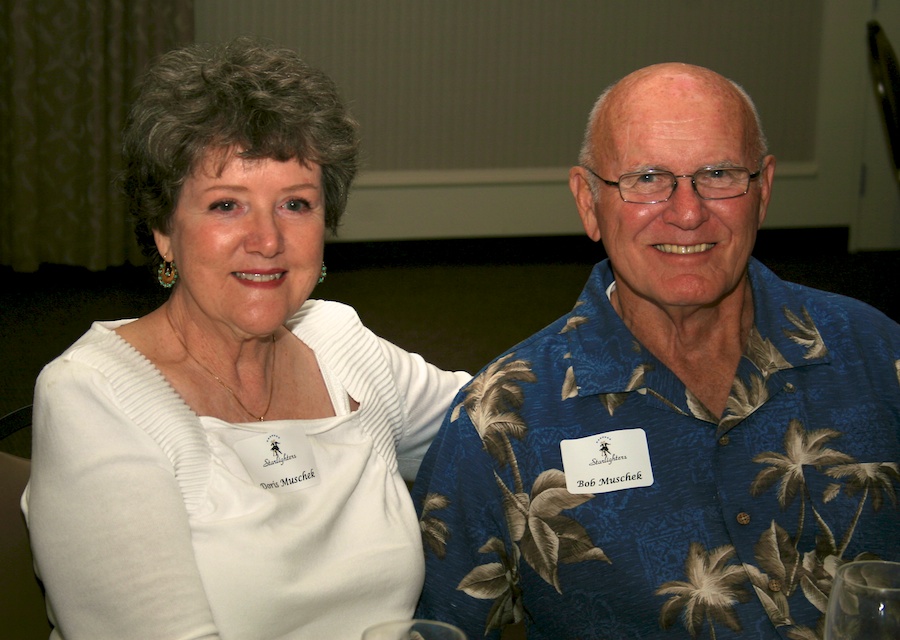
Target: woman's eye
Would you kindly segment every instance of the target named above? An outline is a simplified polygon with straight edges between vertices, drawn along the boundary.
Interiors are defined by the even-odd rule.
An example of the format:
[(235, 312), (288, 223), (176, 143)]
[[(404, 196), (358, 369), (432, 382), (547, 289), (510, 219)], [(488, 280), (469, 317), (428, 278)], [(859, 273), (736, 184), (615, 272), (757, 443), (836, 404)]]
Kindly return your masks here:
[(229, 200), (223, 201), (218, 201), (214, 203), (210, 206), (210, 211), (220, 211), (226, 213), (230, 213), (236, 211), (238, 207), (237, 203)]
[(309, 201), (302, 199), (290, 199), (284, 203), (284, 208), (290, 211), (299, 212), (305, 211), (310, 208)]

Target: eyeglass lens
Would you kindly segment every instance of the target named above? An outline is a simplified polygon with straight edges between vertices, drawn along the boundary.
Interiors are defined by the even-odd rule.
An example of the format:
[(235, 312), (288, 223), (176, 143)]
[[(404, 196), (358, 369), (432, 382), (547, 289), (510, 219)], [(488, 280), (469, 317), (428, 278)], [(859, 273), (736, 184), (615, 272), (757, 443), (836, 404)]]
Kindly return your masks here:
[[(693, 186), (699, 196), (704, 199), (724, 199), (736, 197), (745, 194), (749, 188), (750, 172), (744, 168), (711, 168), (702, 169), (691, 175), (677, 177), (692, 178)], [(669, 200), (677, 185), (676, 176), (667, 170), (641, 173), (625, 174), (619, 178), (619, 191), (624, 201), (649, 204)]]

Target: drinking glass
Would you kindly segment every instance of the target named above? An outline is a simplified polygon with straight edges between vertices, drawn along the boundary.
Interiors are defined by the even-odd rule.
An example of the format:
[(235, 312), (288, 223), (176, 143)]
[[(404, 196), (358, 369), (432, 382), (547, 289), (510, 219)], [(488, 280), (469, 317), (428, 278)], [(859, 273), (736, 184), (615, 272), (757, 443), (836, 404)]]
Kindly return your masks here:
[(844, 564), (836, 572), (827, 606), (825, 640), (883, 640), (900, 638), (900, 563), (883, 561), (857, 561)]
[(459, 628), (446, 623), (428, 620), (414, 619), (413, 620), (393, 621), (383, 623), (370, 627), (363, 633), (362, 640), (467, 640), (466, 636)]

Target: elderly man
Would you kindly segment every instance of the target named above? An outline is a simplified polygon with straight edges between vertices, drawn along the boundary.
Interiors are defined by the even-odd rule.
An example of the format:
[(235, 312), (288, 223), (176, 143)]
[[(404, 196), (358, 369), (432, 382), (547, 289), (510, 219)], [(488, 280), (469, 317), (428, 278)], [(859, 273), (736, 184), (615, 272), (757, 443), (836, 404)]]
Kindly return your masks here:
[(740, 87), (710, 70), (682, 64), (662, 64), (635, 71), (602, 94), (591, 113), (579, 165), (570, 171), (570, 186), (588, 236), (603, 243), (610, 260), (597, 264), (573, 311), (491, 363), (461, 391), (423, 465), (414, 489), (427, 555), (426, 584), (417, 615), (456, 623), (472, 638), (499, 637), (502, 628), (524, 620), (529, 640), (572, 638), (818, 638), (835, 567), (862, 556), (900, 560), (900, 515), (896, 499), (900, 453), (900, 326), (859, 301), (783, 282), (750, 256), (758, 229), (765, 217), (775, 170), (752, 102)]

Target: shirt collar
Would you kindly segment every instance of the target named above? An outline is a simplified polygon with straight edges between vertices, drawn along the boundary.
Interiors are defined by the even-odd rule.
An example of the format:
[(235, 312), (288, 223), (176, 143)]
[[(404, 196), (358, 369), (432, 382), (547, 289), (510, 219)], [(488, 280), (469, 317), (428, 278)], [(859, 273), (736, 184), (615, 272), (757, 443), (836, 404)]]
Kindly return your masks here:
[[(641, 384), (634, 380), (635, 371), (662, 366), (635, 338), (615, 311), (606, 293), (607, 288), (614, 282), (614, 276), (608, 259), (596, 264), (562, 331), (567, 334), (570, 356), (580, 396), (631, 391)], [(754, 335), (745, 357), (768, 375), (775, 371), (814, 364), (829, 362), (828, 348), (816, 327), (815, 319), (805, 305), (798, 286), (783, 281), (756, 259), (751, 258), (749, 272), (754, 304)]]

